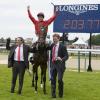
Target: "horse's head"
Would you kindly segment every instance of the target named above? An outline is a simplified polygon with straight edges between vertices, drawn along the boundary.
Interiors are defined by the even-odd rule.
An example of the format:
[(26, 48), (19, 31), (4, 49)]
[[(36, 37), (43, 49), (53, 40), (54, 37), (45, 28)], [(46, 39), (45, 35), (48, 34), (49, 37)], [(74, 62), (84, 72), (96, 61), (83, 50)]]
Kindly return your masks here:
[(44, 37), (42, 36), (41, 35), (35, 43), (34, 42), (32, 46), (37, 49), (35, 50), (38, 52), (44, 52), (44, 50), (45, 50), (47, 45)]

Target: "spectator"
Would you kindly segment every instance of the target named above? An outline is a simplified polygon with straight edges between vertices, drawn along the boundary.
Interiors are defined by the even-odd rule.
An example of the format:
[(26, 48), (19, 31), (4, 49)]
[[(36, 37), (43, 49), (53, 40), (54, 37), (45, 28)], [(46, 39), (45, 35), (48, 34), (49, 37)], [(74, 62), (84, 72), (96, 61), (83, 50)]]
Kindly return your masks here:
[(25, 69), (29, 69), (29, 63), (28, 58), (29, 52), (34, 52), (34, 49), (29, 47), (27, 44), (26, 46), (22, 37), (17, 37), (15, 40), (15, 44), (14, 45), (10, 47), (9, 44), (10, 46), (10, 39), (7, 39), (6, 49), (9, 50), (10, 50), (10, 52), (8, 58), (8, 66), (9, 68), (12, 67), (12, 80), (11, 89), (11, 93), (14, 93), (16, 82), (18, 74), (19, 74), (19, 83), (18, 94), (21, 94), (22, 90), (24, 77), (25, 71)]
[(65, 46), (59, 43), (60, 37), (58, 34), (54, 34), (53, 37), (53, 42), (54, 42), (51, 46), (52, 49), (51, 50), (52, 53), (51, 58), (51, 88), (52, 98), (56, 98), (56, 77), (58, 73), (58, 83), (59, 97), (62, 98), (63, 96), (63, 77), (65, 69), (65, 62), (68, 58), (68, 54), (67, 50)]

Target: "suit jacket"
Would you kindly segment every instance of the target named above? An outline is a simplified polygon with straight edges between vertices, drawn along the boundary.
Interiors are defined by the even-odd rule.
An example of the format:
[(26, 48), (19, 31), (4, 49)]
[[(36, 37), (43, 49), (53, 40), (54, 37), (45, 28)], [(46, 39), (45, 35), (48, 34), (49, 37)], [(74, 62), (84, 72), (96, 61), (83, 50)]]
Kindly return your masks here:
[[(66, 67), (65, 66), (65, 61), (68, 60), (69, 56), (67, 50), (65, 46), (61, 44), (59, 44), (58, 53), (58, 58), (59, 56), (62, 60), (61, 65), (63, 71)], [(51, 46), (51, 61), (52, 59), (52, 49), (54, 45), (53, 43)], [(60, 62), (59, 60), (58, 62)], [(51, 65), (51, 67), (52, 67), (52, 66)]]
[[(23, 44), (23, 51), (24, 61), (26, 68), (29, 68), (29, 63), (28, 58), (29, 52), (34, 52), (34, 49), (29, 47), (28, 45)], [(15, 45), (12, 46), (6, 49), (10, 50), (8, 57), (8, 68), (11, 67), (13, 67), (14, 60), (14, 56), (15, 50), (17, 46)]]

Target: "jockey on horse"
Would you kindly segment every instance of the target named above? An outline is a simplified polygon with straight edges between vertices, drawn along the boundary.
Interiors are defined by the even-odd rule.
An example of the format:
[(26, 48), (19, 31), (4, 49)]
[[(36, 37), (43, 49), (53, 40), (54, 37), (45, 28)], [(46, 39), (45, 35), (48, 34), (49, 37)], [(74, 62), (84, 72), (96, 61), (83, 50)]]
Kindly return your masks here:
[[(27, 7), (28, 15), (30, 19), (33, 23), (35, 26), (35, 34), (39, 37), (43, 35), (43, 34), (47, 34), (48, 29), (48, 25), (49, 25), (54, 21), (56, 17), (56, 13), (54, 13), (54, 15), (50, 18), (49, 19), (44, 21), (44, 16), (45, 18), (44, 13), (41, 12), (37, 14), (38, 20), (35, 19), (32, 15), (30, 11), (30, 6), (29, 6)], [(45, 33), (44, 31), (45, 28)]]
[(41, 75), (42, 75), (41, 77), (44, 83), (43, 87), (44, 95), (46, 92), (45, 84), (46, 80), (46, 76), (47, 62), (48, 57), (47, 56), (47, 49), (46, 38), (48, 30), (48, 25), (49, 25), (54, 21), (56, 17), (56, 13), (54, 13), (54, 15), (50, 18), (49, 19), (44, 21), (44, 14), (40, 12), (40, 13), (37, 14), (38, 20), (35, 19), (32, 15), (30, 11), (30, 6), (27, 7), (28, 15), (29, 17), (35, 26), (35, 33), (38, 38), (37, 43), (36, 41), (33, 45), (36, 49), (36, 53), (34, 53), (33, 59), (34, 59), (32, 63), (33, 63), (33, 75), (32, 86), (34, 86), (34, 74), (35, 76), (35, 82), (36, 80), (35, 89), (36, 93), (37, 91), (37, 84), (38, 76), (37, 72), (38, 74), (37, 70), (39, 69), (37, 69), (39, 65), (41, 68), (41, 72), (42, 70)]

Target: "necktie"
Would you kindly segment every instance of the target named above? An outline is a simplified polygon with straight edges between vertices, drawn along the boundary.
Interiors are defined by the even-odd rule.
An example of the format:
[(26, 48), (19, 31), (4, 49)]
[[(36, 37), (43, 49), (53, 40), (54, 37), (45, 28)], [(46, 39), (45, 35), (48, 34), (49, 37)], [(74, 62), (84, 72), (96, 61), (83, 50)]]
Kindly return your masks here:
[(20, 62), (20, 46), (18, 46), (18, 62)]
[(52, 55), (52, 61), (54, 64), (55, 59), (55, 55), (56, 45), (53, 46)]

